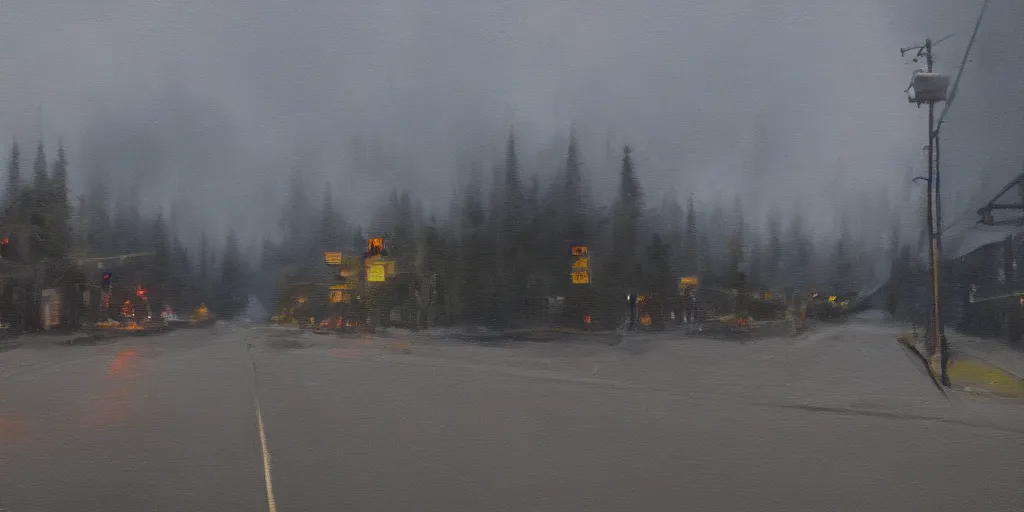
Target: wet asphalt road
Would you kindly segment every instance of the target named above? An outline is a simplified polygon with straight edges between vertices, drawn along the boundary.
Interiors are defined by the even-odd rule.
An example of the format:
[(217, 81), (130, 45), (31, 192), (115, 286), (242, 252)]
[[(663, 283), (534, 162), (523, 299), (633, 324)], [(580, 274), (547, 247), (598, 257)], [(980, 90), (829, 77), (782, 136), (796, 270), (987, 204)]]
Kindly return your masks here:
[[(469, 343), (419, 335), (337, 338), (272, 328), (216, 328), (77, 347), (30, 343), (0, 354), (0, 511), (171, 510), (268, 511), (267, 472), (279, 511), (358, 510), (833, 510), (1024, 510), (1024, 403), (962, 394), (943, 398), (918, 364), (894, 340), (895, 328), (863, 321), (787, 338), (737, 342), (680, 337), (671, 333), (631, 337), (613, 346), (602, 340), (581, 339), (551, 343)], [(260, 404), (269, 461), (265, 470), (253, 394)]]

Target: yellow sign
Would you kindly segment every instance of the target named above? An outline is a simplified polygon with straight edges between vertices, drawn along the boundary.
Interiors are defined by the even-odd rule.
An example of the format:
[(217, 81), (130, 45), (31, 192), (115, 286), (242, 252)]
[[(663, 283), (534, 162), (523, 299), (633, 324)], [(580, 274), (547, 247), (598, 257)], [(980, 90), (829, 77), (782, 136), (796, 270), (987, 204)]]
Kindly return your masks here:
[(584, 270), (582, 271), (575, 271), (571, 273), (572, 284), (589, 284), (590, 282), (589, 271)]
[(384, 245), (384, 241), (383, 237), (375, 237), (368, 240), (368, 251), (371, 255), (375, 255), (379, 254), (383, 251)]
[(573, 263), (572, 268), (577, 269), (590, 269), (589, 261), (589, 257), (582, 257), (577, 259)]
[(344, 298), (344, 292), (339, 290), (331, 290), (329, 293), (329, 302), (333, 304), (341, 303)]
[(367, 282), (384, 282), (386, 279), (386, 269), (385, 265), (381, 264), (375, 264), (370, 266), (367, 272)]
[(330, 285), (328, 290), (334, 291), (345, 290), (349, 290), (353, 288), (352, 283), (343, 283), (341, 284)]
[(571, 252), (572, 256), (583, 256), (588, 254), (588, 246), (571, 246)]
[(697, 276), (687, 276), (680, 278), (680, 286), (686, 287), (687, 286), (698, 286), (698, 280)]
[(327, 265), (331, 265), (336, 266), (342, 264), (342, 252), (325, 252), (325, 261)]

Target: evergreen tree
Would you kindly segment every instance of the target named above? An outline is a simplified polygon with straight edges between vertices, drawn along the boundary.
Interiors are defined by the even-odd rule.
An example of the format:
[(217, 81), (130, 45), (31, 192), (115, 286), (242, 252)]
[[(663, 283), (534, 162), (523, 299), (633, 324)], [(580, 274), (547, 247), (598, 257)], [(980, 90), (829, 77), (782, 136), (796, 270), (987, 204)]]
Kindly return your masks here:
[(841, 226), (839, 239), (837, 241), (828, 266), (832, 267), (832, 274), (830, 282), (830, 286), (832, 293), (841, 293), (851, 291), (850, 288), (855, 286), (854, 271), (854, 263), (855, 259), (854, 248), (854, 243), (851, 236), (848, 225), (844, 219)]
[(20, 163), (20, 150), (16, 139), (14, 139), (11, 148), (7, 168), (7, 179), (5, 199), (5, 206), (9, 209), (13, 208), (18, 202), (21, 190)]
[(210, 284), (210, 269), (209, 271), (210, 257), (208, 239), (205, 230), (201, 232), (198, 253), (198, 274), (199, 286), (197, 286), (197, 292), (201, 302), (209, 300)]
[(342, 249), (341, 244), (340, 227), (340, 223), (335, 212), (331, 188), (330, 184), (325, 184), (318, 235), (319, 235), (318, 248), (320, 252), (338, 251)]
[(694, 196), (691, 194), (688, 202), (686, 216), (686, 225), (684, 239), (684, 249), (683, 272), (687, 275), (698, 275), (701, 269), (699, 256), (702, 248), (698, 241), (699, 237), (697, 229), (697, 217), (694, 204)]
[(502, 197), (501, 208), (497, 214), (500, 220), (500, 226), (497, 238), (498, 257), (495, 262), (498, 275), (495, 315), (496, 321), (503, 327), (516, 320), (527, 310), (524, 283), (526, 278), (524, 271), (525, 247), (523, 236), (524, 197), (521, 181), (521, 171), (516, 150), (514, 133), (510, 133), (507, 143), (503, 182), (499, 192)]
[(763, 273), (765, 282), (771, 286), (777, 286), (783, 282), (779, 274), (783, 261), (782, 222), (778, 210), (774, 210), (769, 214), (768, 225), (768, 239), (765, 253)]
[(53, 165), (52, 176), (50, 182), (50, 200), (47, 206), (50, 211), (50, 221), (48, 227), (50, 245), (49, 255), (59, 257), (69, 254), (72, 246), (71, 219), (71, 209), (68, 198), (67, 180), (68, 176), (68, 163), (63, 143), (58, 146), (58, 156)]
[(314, 263), (310, 259), (314, 256), (311, 251), (314, 240), (310, 228), (310, 221), (315, 219), (310, 210), (310, 200), (302, 171), (297, 166), (290, 177), (288, 196), (282, 218), (282, 225), (284, 229), (284, 247), (292, 261), (297, 259), (304, 260), (305, 263)]
[(246, 286), (248, 272), (240, 250), (238, 238), (232, 228), (227, 234), (221, 269), (220, 289), (221, 293), (219, 312), (227, 317), (241, 312), (245, 305), (248, 290)]
[(790, 262), (787, 266), (789, 270), (785, 277), (787, 282), (792, 282), (796, 288), (802, 288), (813, 285), (818, 280), (817, 270), (814, 264), (814, 258), (813, 245), (805, 232), (803, 216), (796, 213), (791, 221), (786, 243)]
[(43, 142), (39, 141), (37, 145), (35, 159), (33, 165), (33, 182), (32, 184), (35, 191), (39, 192), (44, 191), (47, 187), (47, 165)]
[(486, 322), (490, 314), (489, 298), (493, 287), (493, 280), (485, 281), (485, 273), (491, 264), (489, 247), (486, 230), (486, 211), (481, 200), (482, 191), (479, 165), (474, 164), (471, 168), (470, 181), (466, 189), (461, 210), (461, 234), (459, 258), (461, 272), (458, 278), (458, 294), (463, 320), (477, 324)]
[(625, 272), (631, 272), (636, 265), (636, 248), (638, 229), (643, 206), (643, 194), (637, 178), (631, 156), (631, 149), (628, 145), (623, 148), (622, 164), (620, 174), (620, 180), (612, 230), (613, 234), (613, 264), (617, 274), (628, 279), (628, 275), (621, 275)]
[(670, 265), (670, 259), (671, 255), (669, 245), (663, 242), (660, 234), (655, 234), (648, 249), (647, 280), (646, 287), (652, 294), (652, 309), (656, 312), (655, 321), (661, 323), (663, 312), (671, 305), (675, 290)]
[(660, 211), (662, 222), (661, 228), (664, 234), (664, 240), (671, 252), (671, 268), (673, 274), (680, 274), (683, 270), (685, 258), (685, 254), (682, 248), (685, 238), (685, 215), (683, 209), (678, 200), (678, 193), (671, 185), (664, 195)]
[(155, 313), (162, 309), (163, 304), (169, 304), (171, 300), (169, 285), (170, 281), (168, 273), (171, 269), (172, 262), (167, 227), (162, 212), (158, 212), (149, 231), (148, 249), (152, 254), (152, 264), (148, 267), (147, 282), (143, 283), (150, 289), (150, 300)]
[(736, 275), (742, 270), (745, 259), (745, 225), (743, 215), (742, 205), (737, 197), (734, 205), (734, 209), (736, 217), (736, 222), (728, 243), (728, 252), (727, 259), (728, 265), (727, 272), (732, 275)]

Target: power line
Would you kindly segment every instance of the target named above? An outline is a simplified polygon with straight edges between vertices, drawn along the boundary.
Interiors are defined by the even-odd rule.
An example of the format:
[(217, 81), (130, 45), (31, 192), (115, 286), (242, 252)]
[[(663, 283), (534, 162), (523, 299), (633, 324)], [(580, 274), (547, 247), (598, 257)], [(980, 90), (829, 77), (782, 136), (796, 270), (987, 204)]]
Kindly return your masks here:
[(989, 4), (990, 0), (983, 0), (983, 4), (980, 12), (975, 24), (971, 37), (966, 48), (946, 103), (939, 117), (934, 130), (936, 133), (940, 130), (945, 117), (949, 109), (957, 94), (961, 78), (980, 27), (985, 12)]

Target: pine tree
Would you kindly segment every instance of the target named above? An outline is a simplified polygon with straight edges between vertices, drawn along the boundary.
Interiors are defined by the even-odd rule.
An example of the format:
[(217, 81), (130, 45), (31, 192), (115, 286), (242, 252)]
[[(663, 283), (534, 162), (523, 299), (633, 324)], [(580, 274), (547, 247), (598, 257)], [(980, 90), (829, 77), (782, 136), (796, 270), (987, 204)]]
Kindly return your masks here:
[(664, 240), (671, 252), (671, 269), (674, 274), (681, 273), (684, 265), (685, 253), (681, 250), (685, 237), (685, 215), (682, 207), (678, 200), (678, 192), (670, 185), (663, 198), (660, 213), (662, 220), (662, 228), (664, 235)]
[(198, 255), (198, 279), (199, 283), (197, 290), (201, 301), (205, 301), (209, 299), (210, 285), (210, 273), (209, 268), (210, 258), (207, 233), (203, 231), (200, 236)]
[(14, 139), (11, 148), (7, 168), (7, 180), (5, 196), (5, 205), (9, 210), (18, 204), (21, 190), (20, 163), (20, 150), (16, 139)]
[(50, 184), (50, 195), (49, 199), (50, 219), (48, 230), (50, 241), (50, 248), (49, 255), (54, 256), (63, 256), (70, 253), (72, 243), (71, 222), (71, 210), (68, 198), (67, 180), (68, 176), (68, 163), (63, 143), (58, 146), (58, 159), (54, 162)]
[(636, 264), (636, 248), (639, 222), (643, 206), (643, 194), (637, 178), (631, 156), (631, 149), (628, 145), (623, 148), (623, 154), (618, 195), (614, 214), (613, 229), (613, 266), (618, 274), (626, 279)]
[(242, 257), (238, 239), (233, 229), (230, 229), (226, 237), (221, 270), (220, 289), (221, 300), (219, 310), (225, 315), (233, 315), (238, 313), (243, 309), (247, 295), (247, 273), (246, 264)]
[(778, 276), (783, 262), (782, 222), (778, 210), (774, 210), (769, 214), (768, 225), (768, 238), (764, 261), (764, 267), (763, 269), (765, 282), (772, 286), (777, 286), (784, 281)]
[(457, 279), (458, 293), (461, 315), (466, 322), (478, 324), (485, 322), (490, 315), (491, 306), (487, 302), (494, 284), (493, 279), (485, 281), (484, 272), (492, 264), (486, 230), (486, 211), (481, 200), (482, 189), (481, 184), (481, 170), (475, 163), (471, 168), (469, 182), (462, 202), (461, 217), (459, 264), (460, 273)]
[(727, 259), (728, 265), (727, 272), (735, 276), (741, 272), (745, 259), (745, 225), (743, 216), (742, 205), (737, 198), (734, 204), (734, 209), (736, 217), (736, 222), (728, 243), (728, 252)]
[(787, 282), (792, 282), (796, 287), (801, 288), (814, 284), (818, 278), (816, 268), (814, 264), (814, 253), (812, 244), (805, 232), (803, 216), (796, 212), (790, 224), (786, 245), (789, 251), (790, 262), (787, 266), (789, 270), (785, 277)]
[(674, 289), (670, 264), (671, 252), (668, 244), (664, 243), (660, 235), (654, 234), (648, 250), (648, 262), (646, 266), (648, 270), (647, 289), (652, 293), (653, 309), (656, 313), (655, 320), (660, 324), (664, 309), (670, 305)]
[(33, 189), (38, 192), (44, 191), (47, 187), (47, 165), (43, 142), (39, 141), (37, 145), (35, 159), (33, 165)]
[(319, 229), (318, 249), (324, 252), (340, 250), (339, 223), (334, 208), (331, 188), (330, 184), (325, 184)]
[(498, 270), (498, 286), (496, 300), (496, 318), (499, 324), (504, 326), (515, 320), (526, 311), (525, 304), (526, 299), (524, 284), (526, 277), (524, 273), (525, 244), (523, 238), (523, 215), (524, 197), (521, 181), (521, 171), (516, 150), (514, 133), (510, 133), (507, 144), (503, 183), (501, 189), (502, 207), (499, 213), (500, 225), (497, 241), (498, 257), (495, 263)]
[(314, 256), (311, 252), (313, 239), (310, 232), (310, 221), (315, 219), (310, 213), (310, 202), (303, 173), (297, 167), (293, 172), (290, 179), (288, 197), (282, 217), (282, 225), (284, 229), (284, 248), (292, 259), (300, 259), (307, 260)]
[(854, 286), (854, 263), (855, 259), (854, 248), (854, 242), (851, 235), (848, 224), (844, 220), (841, 226), (839, 239), (837, 240), (834, 251), (831, 255), (830, 265), (833, 270), (830, 283), (832, 293), (841, 293), (850, 291), (850, 287)]
[(148, 250), (153, 253), (152, 262), (147, 273), (148, 283), (144, 283), (150, 291), (151, 305), (155, 308), (162, 308), (163, 304), (170, 302), (169, 285), (169, 272), (172, 264), (167, 227), (162, 212), (158, 212), (149, 231)]
[(688, 275), (697, 275), (701, 269), (699, 255), (702, 248), (699, 244), (699, 234), (697, 228), (697, 216), (695, 210), (693, 194), (691, 194), (688, 202), (686, 216), (686, 225), (684, 239), (684, 273)]

